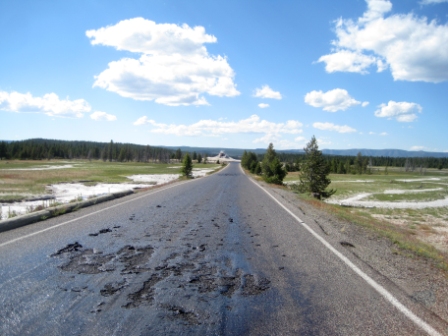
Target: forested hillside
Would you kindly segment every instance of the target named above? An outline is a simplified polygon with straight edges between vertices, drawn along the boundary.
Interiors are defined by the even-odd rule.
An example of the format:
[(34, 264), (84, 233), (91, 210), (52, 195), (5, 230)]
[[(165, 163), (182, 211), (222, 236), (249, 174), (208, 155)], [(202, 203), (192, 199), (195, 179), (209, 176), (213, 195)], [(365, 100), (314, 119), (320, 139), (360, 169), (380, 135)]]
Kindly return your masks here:
[(85, 141), (69, 141), (42, 139), (30, 139), (28, 140), (7, 142), (5, 141), (0, 142), (0, 159), (29, 159), (33, 160), (52, 159), (91, 159), (96, 160), (101, 159), (105, 161), (133, 161), (144, 162), (149, 161), (156, 162), (168, 162), (175, 153), (173, 150), (165, 148), (132, 144), (114, 143), (112, 140), (108, 143)]

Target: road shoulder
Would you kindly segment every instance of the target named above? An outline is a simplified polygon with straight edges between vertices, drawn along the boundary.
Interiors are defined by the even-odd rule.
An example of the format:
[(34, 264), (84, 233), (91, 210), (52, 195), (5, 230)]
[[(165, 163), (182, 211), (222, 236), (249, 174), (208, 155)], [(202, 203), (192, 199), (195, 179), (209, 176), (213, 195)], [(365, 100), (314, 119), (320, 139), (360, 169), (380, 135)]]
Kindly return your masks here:
[(401, 301), (405, 301), (414, 306), (425, 315), (425, 320), (433, 320), (448, 333), (448, 279), (446, 273), (436, 267), (432, 261), (424, 258), (412, 255), (401, 250), (390, 240), (366, 228), (345, 220), (338, 219), (323, 209), (319, 209), (304, 201), (291, 191), (285, 188), (267, 184), (261, 181), (256, 181), (267, 191), (302, 220), (335, 248), (346, 256), (352, 261), (395, 295)]

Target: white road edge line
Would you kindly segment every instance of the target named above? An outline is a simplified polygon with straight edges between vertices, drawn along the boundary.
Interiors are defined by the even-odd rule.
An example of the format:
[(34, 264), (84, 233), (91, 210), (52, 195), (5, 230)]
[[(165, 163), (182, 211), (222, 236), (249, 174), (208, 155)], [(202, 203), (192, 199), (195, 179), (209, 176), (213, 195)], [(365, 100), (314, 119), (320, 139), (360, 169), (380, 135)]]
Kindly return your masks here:
[[(27, 235), (22, 236), (0, 244), (0, 248), (13, 243), (42, 233), (71, 223), (88, 217), (102, 212), (128, 203), (141, 199), (172, 188), (189, 183), (194, 182), (201, 179), (193, 179), (193, 180), (177, 183), (171, 186), (165, 187), (150, 193), (146, 193), (139, 197), (134, 198), (130, 200), (118, 203), (109, 207), (102, 209), (74, 219), (58, 224), (48, 228), (37, 231)], [(207, 175), (201, 178), (206, 178), (213, 175), (212, 173), (211, 175)], [(228, 165), (223, 169), (219, 171), (225, 170), (228, 166)]]
[(264, 188), (252, 179), (253, 178), (248, 177), (251, 182), (252, 182), (262, 190), (295, 219), (308, 231), (326, 247), (345, 263), (349, 267), (362, 278), (396, 308), (419, 327), (432, 336), (442, 336), (441, 334), (411, 311), (400, 302), (389, 292), (386, 289), (376, 282), (331, 245), (323, 238), (319, 235), (297, 216), (279, 201)]

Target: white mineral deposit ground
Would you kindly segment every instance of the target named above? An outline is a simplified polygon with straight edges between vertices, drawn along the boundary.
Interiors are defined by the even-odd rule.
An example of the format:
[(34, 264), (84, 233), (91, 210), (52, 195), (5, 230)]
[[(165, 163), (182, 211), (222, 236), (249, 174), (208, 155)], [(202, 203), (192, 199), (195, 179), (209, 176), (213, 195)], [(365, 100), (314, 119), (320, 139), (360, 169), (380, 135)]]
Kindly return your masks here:
[[(363, 199), (375, 194), (371, 193), (361, 193), (354, 196), (344, 199), (330, 199), (325, 202), (333, 204), (339, 204), (344, 206), (361, 207), (393, 208), (400, 209), (419, 209), (428, 208), (443, 207), (448, 206), (448, 197), (445, 197), (445, 199), (436, 200), (432, 201), (418, 201), (414, 202), (410, 201), (409, 202), (403, 201), (392, 202), (388, 201), (363, 201)], [(386, 194), (395, 194), (416, 193), (442, 190), (440, 187), (435, 189), (399, 190), (387, 190), (382, 193)]]
[(66, 164), (68, 165), (55, 166), (57, 165), (49, 165), (39, 166), (32, 168), (18, 168), (4, 169), (2, 170), (19, 171), (33, 171), (46, 170), (63, 169), (72, 168), (75, 166), (71, 164)]
[[(179, 178), (181, 174), (153, 174), (149, 175), (134, 175), (126, 177), (137, 183), (108, 184), (100, 183), (90, 187), (80, 183), (64, 183), (47, 186), (49, 193), (56, 198), (51, 201), (46, 200), (17, 202), (13, 203), (2, 203), (0, 218), (5, 219), (9, 217), (14, 213), (18, 215), (27, 213), (32, 209), (38, 206), (48, 207), (51, 202), (62, 203), (68, 203), (74, 200), (84, 200), (91, 197), (100, 196), (112, 193), (139, 188), (146, 188), (168, 183)], [(204, 169), (194, 168), (192, 174), (194, 178), (202, 177), (215, 170), (210, 168)], [(52, 166), (53, 169), (70, 168), (68, 164), (63, 166)], [(44, 168), (31, 168), (43, 170)]]

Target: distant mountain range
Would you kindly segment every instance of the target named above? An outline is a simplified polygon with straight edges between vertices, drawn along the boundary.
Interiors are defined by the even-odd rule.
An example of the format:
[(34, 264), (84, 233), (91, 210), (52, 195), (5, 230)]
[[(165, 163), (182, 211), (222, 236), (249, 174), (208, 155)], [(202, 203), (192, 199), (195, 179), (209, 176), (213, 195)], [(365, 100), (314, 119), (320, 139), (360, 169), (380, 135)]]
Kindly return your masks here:
[[(360, 151), (363, 156), (372, 157), (396, 157), (407, 158), (416, 157), (423, 158), (421, 157), (448, 158), (448, 152), (409, 151), (397, 149), (344, 149), (340, 150), (334, 149), (322, 149), (323, 154), (327, 155), (348, 156), (356, 156)], [(266, 148), (247, 149), (218, 147), (201, 147), (179, 146), (156, 146), (174, 150), (181, 149), (182, 152), (194, 152), (207, 155), (208, 156), (217, 156), (221, 150), (231, 157), (241, 157), (245, 150), (253, 152), (257, 154), (263, 154), (266, 152)], [(303, 149), (289, 149), (287, 150), (276, 150), (277, 152), (284, 153), (300, 154), (304, 153)], [(0, 140), (7, 143), (14, 142), (9, 140)], [(46, 139), (38, 139), (42, 141)]]
[[(344, 150), (324, 149), (321, 151), (326, 155), (351, 156), (356, 156), (360, 151), (363, 156), (379, 157), (383, 156), (384, 157), (430, 157), (441, 158), (448, 157), (448, 152), (438, 152), (416, 151), (409, 151), (397, 149), (348, 149)], [(240, 157), (243, 153), (245, 149), (232, 148), (219, 148), (197, 147), (181, 146), (177, 147), (171, 146), (166, 148), (177, 150), (179, 148), (184, 152), (195, 152), (208, 155), (209, 156), (216, 156), (221, 150), (231, 157)], [(292, 149), (288, 150), (276, 150), (277, 152), (299, 154), (304, 153), (303, 149)], [(258, 148), (254, 149), (246, 149), (248, 151), (254, 152), (257, 154), (264, 154), (267, 150), (264, 148)]]
[(341, 150), (323, 149), (322, 152), (328, 155), (339, 155), (356, 156), (359, 151), (364, 156), (368, 156), (377, 157), (381, 156), (386, 157), (430, 157), (441, 158), (448, 157), (448, 152), (438, 152), (416, 151), (409, 151), (397, 149), (382, 149), (378, 150), (372, 149), (353, 149)]

